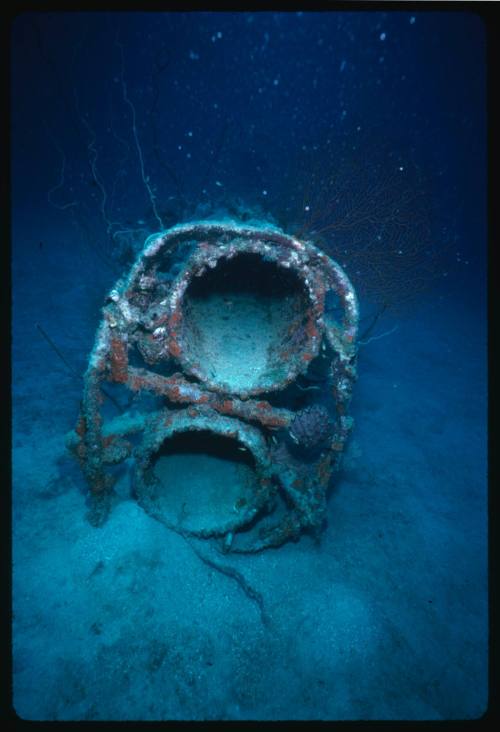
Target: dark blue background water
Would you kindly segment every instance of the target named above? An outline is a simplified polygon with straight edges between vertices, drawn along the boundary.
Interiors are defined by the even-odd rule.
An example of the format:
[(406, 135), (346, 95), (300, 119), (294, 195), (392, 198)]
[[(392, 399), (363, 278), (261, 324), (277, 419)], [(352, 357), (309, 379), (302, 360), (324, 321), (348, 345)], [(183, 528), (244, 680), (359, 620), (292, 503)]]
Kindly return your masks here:
[[(15, 707), (27, 718), (407, 718), (478, 716), (484, 708), (486, 691), (485, 358), (486, 183), (485, 34), (481, 19), (469, 13), (412, 12), (240, 13), (48, 13), (20, 15), (12, 25), (12, 191), (14, 442), (15, 607)], [(289, 698), (284, 690), (271, 700), (257, 684), (267, 659), (254, 646), (272, 651), (274, 641), (256, 635), (249, 645), (247, 674), (233, 683), (214, 672), (200, 687), (184, 679), (175, 693), (155, 673), (189, 666), (192, 647), (219, 627), (215, 616), (187, 639), (164, 610), (169, 651), (145, 675), (140, 641), (123, 696), (123, 659), (134, 635), (132, 628), (99, 631), (95, 650), (74, 646), (58, 623), (58, 652), (50, 656), (53, 620), (68, 594), (89, 602), (85, 578), (64, 564), (64, 543), (76, 521), (78, 540), (87, 541), (79, 483), (57, 439), (74, 426), (81, 388), (34, 326), (40, 322), (79, 373), (84, 370), (104, 293), (128, 265), (147, 234), (186, 219), (215, 215), (265, 218), (314, 238), (334, 256), (340, 256), (361, 295), (362, 315), (376, 311), (382, 301), (408, 301), (404, 315), (384, 315), (373, 334), (398, 326), (396, 333), (368, 344), (360, 354), (360, 379), (354, 410), (362, 452), (346, 480), (359, 488), (370, 469), (375, 496), (392, 495), (394, 515), (379, 517), (381, 525), (396, 526), (402, 500), (414, 522), (429, 521), (414, 540), (430, 574), (410, 562), (409, 528), (402, 525), (375, 568), (394, 603), (392, 618), (405, 618), (399, 637), (392, 626), (366, 618), (351, 597), (334, 611), (335, 623), (352, 631), (353, 616), (364, 629), (332, 644), (351, 654), (350, 661), (319, 659), (314, 641), (288, 663), (300, 693)], [(345, 213), (345, 200), (334, 202), (333, 189), (351, 195), (374, 186), (380, 203), (343, 232), (334, 225)], [(359, 563), (347, 572), (371, 609), (386, 606), (373, 600), (361, 570), (375, 549), (359, 540)], [(231, 650), (246, 638), (243, 623), (211, 652), (222, 668), (243, 663)], [(435, 616), (413, 618), (421, 587), (446, 585)], [(370, 672), (357, 692), (355, 677), (365, 665), (366, 627), (376, 627), (377, 653), (370, 662), (388, 676)], [(50, 587), (56, 564), (65, 578), (53, 592), (54, 605), (47, 620), (34, 576), (45, 576)], [(300, 591), (307, 617), (307, 597), (325, 612), (331, 600), (305, 584)], [(110, 683), (104, 698), (97, 693), (92, 674), (104, 662)], [(279, 619), (285, 649), (298, 636), (292, 617)], [(354, 549), (332, 538), (331, 550), (342, 568)], [(273, 569), (259, 564), (270, 597), (275, 590)], [(354, 487), (344, 504), (358, 506), (369, 499)], [(439, 535), (447, 559), (424, 550)], [(345, 514), (351, 538), (365, 518)], [(436, 638), (417, 663), (419, 638)], [(59, 550), (49, 526), (60, 519)], [(414, 665), (416, 672), (402, 679), (399, 669)], [(379, 279), (373, 275), (379, 264), (391, 277)], [(369, 247), (370, 255), (359, 258), (359, 242)], [(123, 587), (122, 604), (130, 601), (129, 587)], [(321, 227), (310, 219), (316, 204)], [(454, 474), (438, 474), (448, 462)], [(395, 588), (413, 587), (404, 598)], [(240, 689), (256, 688), (253, 700)], [(413, 468), (406, 450), (416, 450)], [(312, 574), (305, 562), (302, 580)], [(104, 611), (96, 609), (93, 628)], [(175, 637), (185, 640), (175, 652)]]
[[(117, 175), (114, 206), (108, 206), (107, 217), (122, 222), (144, 219), (151, 204), (141, 177), (132, 131), (132, 110), (123, 100), (122, 70), (128, 96), (135, 108), (138, 139), (143, 150), (145, 175), (149, 176), (160, 208), (169, 210), (169, 197), (181, 195), (181, 214), (191, 213), (195, 203), (241, 196), (250, 204), (257, 203), (276, 217), (283, 218), (284, 199), (289, 205), (304, 183), (296, 178), (310, 171), (293, 167), (304, 146), (310, 151), (311, 164), (322, 162), (324, 175), (335, 171), (341, 151), (361, 143), (365, 148), (389, 147), (402, 164), (418, 166), (427, 181), (427, 205), (433, 210), (433, 239), (439, 248), (453, 241), (452, 256), (459, 250), (475, 269), (484, 265), (485, 205), (485, 45), (482, 21), (471, 13), (343, 13), (49, 14), (21, 16), (13, 26), (13, 101), (14, 197), (16, 206), (40, 203), (41, 196), (58, 183), (62, 153), (66, 156), (65, 183), (51, 197), (60, 206), (75, 200), (97, 217), (102, 197), (91, 172), (89, 147), (95, 135), (96, 168), (109, 197)], [(170, 219), (180, 211), (170, 202)], [(298, 201), (294, 217), (301, 214)]]

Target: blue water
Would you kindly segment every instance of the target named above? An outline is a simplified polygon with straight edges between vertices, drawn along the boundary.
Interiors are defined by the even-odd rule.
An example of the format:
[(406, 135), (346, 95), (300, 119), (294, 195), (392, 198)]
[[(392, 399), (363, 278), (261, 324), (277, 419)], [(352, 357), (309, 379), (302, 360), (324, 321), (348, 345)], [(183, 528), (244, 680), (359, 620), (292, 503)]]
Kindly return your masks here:
[[(11, 27), (13, 489), (13, 707), (21, 718), (32, 720), (410, 719), (414, 720), (478, 718), (488, 704), (487, 476), (486, 472), (486, 208), (485, 35), (481, 19), (467, 12), (337, 12), (313, 13), (45, 13), (20, 15)], [(328, 523), (318, 543), (307, 535), (274, 551), (225, 558), (263, 598), (267, 622), (239, 583), (200, 560), (183, 538), (143, 512), (126, 487), (104, 527), (95, 528), (86, 521), (87, 486), (64, 441), (77, 419), (86, 367), (105, 294), (127, 270), (148, 235), (180, 222), (213, 217), (265, 221), (317, 243), (344, 266), (359, 295), (362, 320), (358, 372), (351, 409), (355, 422), (341, 472), (334, 476), (328, 502)]]

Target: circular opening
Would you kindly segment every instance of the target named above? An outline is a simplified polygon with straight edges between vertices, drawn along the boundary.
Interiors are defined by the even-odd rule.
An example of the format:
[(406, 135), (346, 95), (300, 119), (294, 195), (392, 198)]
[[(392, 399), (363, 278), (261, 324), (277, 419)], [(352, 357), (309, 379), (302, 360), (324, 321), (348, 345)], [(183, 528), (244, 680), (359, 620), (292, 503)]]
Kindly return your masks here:
[(258, 254), (244, 253), (229, 260), (221, 258), (215, 268), (207, 271), (200, 277), (193, 278), (186, 290), (182, 306), (184, 315), (183, 346), (188, 351), (190, 361), (198, 364), (208, 382), (215, 384), (233, 393), (258, 391), (272, 388), (286, 380), (290, 367), (290, 359), (283, 355), (286, 342), (293, 344), (293, 356), (300, 355), (307, 342), (304, 318), (309, 303), (307, 291), (296, 273), (265, 260)]
[(154, 495), (155, 509), (160, 512), (166, 522), (190, 532), (215, 531), (238, 521), (254, 501), (258, 483), (254, 459), (251, 453), (234, 439), (218, 435), (207, 430), (179, 433), (165, 441), (156, 455), (153, 465), (153, 473), (157, 480)]

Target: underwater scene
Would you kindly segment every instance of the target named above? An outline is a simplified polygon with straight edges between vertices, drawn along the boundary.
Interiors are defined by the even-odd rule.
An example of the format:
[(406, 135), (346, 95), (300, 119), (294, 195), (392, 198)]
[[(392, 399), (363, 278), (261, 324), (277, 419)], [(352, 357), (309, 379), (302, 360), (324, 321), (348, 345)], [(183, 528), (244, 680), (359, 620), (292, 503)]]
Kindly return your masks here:
[(42, 12), (17, 15), (11, 25), (12, 534), (12, 707), (20, 719), (49, 721), (278, 720), (477, 720), (488, 708), (486, 38), (483, 21), (474, 13), (352, 9), (309, 12)]

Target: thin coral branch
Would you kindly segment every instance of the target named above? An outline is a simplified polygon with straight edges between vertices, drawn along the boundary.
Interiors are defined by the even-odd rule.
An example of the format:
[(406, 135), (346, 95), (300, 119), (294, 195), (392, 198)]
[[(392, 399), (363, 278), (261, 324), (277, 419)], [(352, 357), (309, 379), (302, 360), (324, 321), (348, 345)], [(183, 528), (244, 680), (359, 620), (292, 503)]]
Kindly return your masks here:
[(389, 335), (390, 335), (398, 329), (398, 325), (395, 325), (393, 328), (380, 334), (376, 336), (371, 337), (366, 340), (361, 340), (363, 339), (358, 340), (358, 344), (361, 345), (366, 345), (373, 341), (378, 340)]
[(78, 201), (73, 201), (63, 204), (55, 202), (52, 197), (55, 192), (65, 187), (66, 156), (64, 152), (57, 142), (47, 130), (52, 142), (60, 154), (62, 161), (59, 182), (48, 191), (47, 195), (47, 199), (50, 205), (61, 210), (65, 210), (78, 205)]
[(124, 75), (124, 53), (123, 46), (117, 36), (114, 43), (120, 48), (121, 62), (121, 84), (123, 99), (125, 103), (130, 108), (132, 117), (132, 131), (140, 165), (141, 175), (142, 181), (147, 191), (148, 195), (154, 215), (162, 231), (165, 228), (162, 219), (158, 212), (156, 204), (156, 199), (151, 185), (149, 176), (145, 172), (144, 158), (138, 135), (136, 119), (136, 110), (134, 105), (128, 95), (128, 90)]

